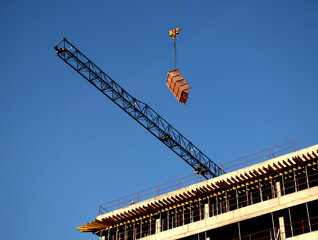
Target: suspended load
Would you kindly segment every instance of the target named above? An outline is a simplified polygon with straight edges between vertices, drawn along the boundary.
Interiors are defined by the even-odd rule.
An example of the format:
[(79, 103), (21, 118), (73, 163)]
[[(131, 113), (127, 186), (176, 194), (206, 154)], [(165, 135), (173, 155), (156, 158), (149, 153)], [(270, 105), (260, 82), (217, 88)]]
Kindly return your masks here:
[[(174, 28), (171, 27), (171, 19), (170, 0), (169, 1), (169, 26), (171, 30), (169, 32), (169, 36), (172, 37), (174, 45), (174, 69), (176, 70), (169, 71), (167, 77), (166, 84), (170, 90), (174, 95), (180, 103), (185, 104), (188, 98), (189, 92), (190, 87), (181, 75), (178, 69), (177, 49), (176, 44), (176, 37), (180, 32), (181, 28), (178, 27)], [(177, 26), (179, 26), (178, 14), (177, 9), (178, 3), (177, 5), (177, 0), (175, 0), (175, 5), (177, 21)]]
[(174, 69), (176, 70), (169, 71), (167, 77), (166, 84), (170, 90), (174, 95), (179, 102), (185, 105), (188, 98), (189, 92), (190, 87), (181, 75), (178, 69)]

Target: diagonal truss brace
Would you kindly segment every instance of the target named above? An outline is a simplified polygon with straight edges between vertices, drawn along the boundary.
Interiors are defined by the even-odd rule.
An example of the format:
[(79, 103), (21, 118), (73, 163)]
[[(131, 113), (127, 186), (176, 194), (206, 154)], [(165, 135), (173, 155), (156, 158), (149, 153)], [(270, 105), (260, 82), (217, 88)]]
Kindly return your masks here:
[(54, 47), (58, 56), (93, 85), (101, 92), (122, 109), (146, 129), (164, 144), (179, 156), (193, 168), (198, 173), (202, 174), (207, 179), (222, 175), (225, 172), (181, 134), (150, 107), (146, 104), (133, 97), (121, 87), (106, 74), (75, 47), (65, 38), (55, 47)]

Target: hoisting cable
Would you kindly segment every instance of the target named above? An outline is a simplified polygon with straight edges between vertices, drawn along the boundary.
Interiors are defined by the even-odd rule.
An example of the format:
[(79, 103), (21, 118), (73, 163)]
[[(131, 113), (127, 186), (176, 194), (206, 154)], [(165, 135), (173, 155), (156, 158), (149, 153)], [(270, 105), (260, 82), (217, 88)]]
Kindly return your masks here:
[[(174, 68), (177, 69), (178, 69), (177, 51), (176, 46), (176, 35), (179, 34), (179, 27), (172, 29), (171, 20), (171, 15), (170, 0), (169, 1), (169, 33), (170, 37), (173, 37), (174, 43)], [(176, 12), (177, 22), (177, 26), (179, 26), (179, 22), (178, 11), (178, 5), (177, 0), (176, 1)]]
[(176, 40), (174, 37), (174, 68), (177, 69), (178, 69), (178, 65), (177, 54), (176, 44)]
[(169, 32), (171, 29), (171, 13), (170, 4), (170, 0), (169, 1)]
[(176, 0), (176, 10), (177, 22), (177, 26), (179, 26), (179, 22), (178, 11), (178, 0)]

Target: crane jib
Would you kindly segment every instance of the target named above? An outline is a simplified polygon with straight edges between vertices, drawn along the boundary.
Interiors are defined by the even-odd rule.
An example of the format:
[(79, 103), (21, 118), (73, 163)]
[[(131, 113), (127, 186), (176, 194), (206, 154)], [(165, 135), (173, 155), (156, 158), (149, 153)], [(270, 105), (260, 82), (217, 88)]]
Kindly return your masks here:
[(219, 176), (225, 172), (203, 153), (180, 133), (166, 121), (149, 106), (133, 97), (106, 74), (75, 47), (65, 38), (54, 48), (58, 57), (59, 57), (87, 80), (101, 92), (140, 124), (158, 139), (190, 165), (196, 172), (202, 174), (207, 179)]

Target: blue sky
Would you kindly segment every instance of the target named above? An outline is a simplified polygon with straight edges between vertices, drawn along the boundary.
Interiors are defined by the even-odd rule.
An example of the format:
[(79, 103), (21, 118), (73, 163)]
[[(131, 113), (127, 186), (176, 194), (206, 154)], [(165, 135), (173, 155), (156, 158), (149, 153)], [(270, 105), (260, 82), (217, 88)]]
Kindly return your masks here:
[(45, 239), (98, 239), (92, 235), (80, 233), (75, 228), (96, 218), (99, 204), (193, 173), (191, 168), (57, 57), (53, 48), (62, 38), (66, 38), (131, 94), (149, 105), (216, 163), (220, 164), (260, 150), (294, 140), (298, 149), (317, 144), (318, 32), (318, 2), (314, 0), (300, 1), (258, 1), (252, 0), (230, 1), (179, 1), (179, 20), (182, 30), (177, 40), (178, 46), (179, 70), (191, 87), (187, 106), (178, 103), (165, 84), (166, 73), (173, 69), (173, 40), (168, 36), (169, 26), (168, 1), (108, 1), (17, 1), (1, 0), (0, 5), (0, 17), (1, 35), (0, 42), (1, 58), (0, 105), (1, 115), (0, 134), (1, 239), (11, 240), (19, 237), (28, 240)]

